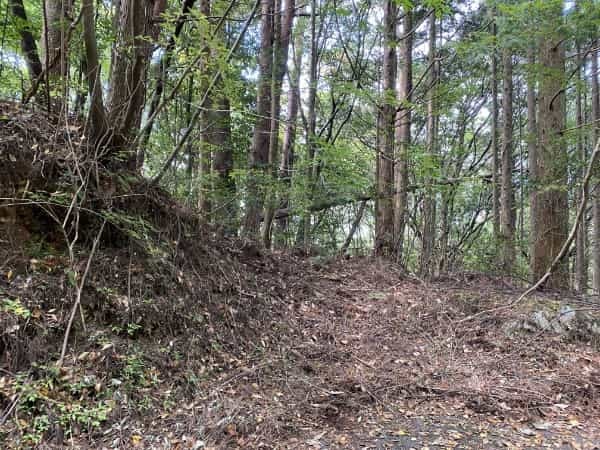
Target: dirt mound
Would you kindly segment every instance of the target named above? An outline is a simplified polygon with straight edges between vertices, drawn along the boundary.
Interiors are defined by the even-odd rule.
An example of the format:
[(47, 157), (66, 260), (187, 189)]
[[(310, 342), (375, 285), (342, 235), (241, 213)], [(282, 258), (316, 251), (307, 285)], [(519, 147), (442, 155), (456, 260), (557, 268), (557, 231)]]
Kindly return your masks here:
[[(13, 442), (17, 447), (52, 441), (61, 446), (62, 438), (96, 430), (127, 404), (120, 395), (133, 399), (138, 412), (160, 400), (147, 397), (162, 376), (171, 380), (169, 401), (182, 402), (203, 375), (236, 367), (245, 354), (275, 351), (297, 333), (293, 319), (294, 300), (310, 294), (310, 285), (300, 276), (310, 265), (283, 255), (262, 254), (249, 242), (223, 236), (220, 231), (200, 222), (197, 215), (137, 175), (113, 171), (97, 162), (82, 138), (82, 125), (75, 120), (66, 125), (40, 111), (24, 110), (14, 103), (0, 103), (0, 240), (0, 424), (0, 441)], [(76, 298), (82, 299), (75, 318), (63, 366), (55, 367)], [(100, 239), (96, 252), (92, 251), (95, 239)]]

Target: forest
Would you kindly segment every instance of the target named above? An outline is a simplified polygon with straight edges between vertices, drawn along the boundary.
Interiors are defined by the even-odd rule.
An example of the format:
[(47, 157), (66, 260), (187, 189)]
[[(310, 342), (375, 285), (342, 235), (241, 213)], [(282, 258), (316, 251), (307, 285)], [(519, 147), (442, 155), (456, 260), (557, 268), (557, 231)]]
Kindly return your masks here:
[(600, 9), (598, 0), (151, 0), (0, 0), (0, 448), (21, 448), (402, 448), (539, 448), (592, 449), (600, 447)]

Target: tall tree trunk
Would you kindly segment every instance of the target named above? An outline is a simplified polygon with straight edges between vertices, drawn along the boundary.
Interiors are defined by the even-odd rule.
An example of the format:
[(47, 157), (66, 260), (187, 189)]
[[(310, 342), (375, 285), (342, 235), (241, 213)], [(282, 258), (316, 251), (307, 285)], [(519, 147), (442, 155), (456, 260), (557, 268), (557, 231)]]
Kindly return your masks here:
[[(576, 243), (575, 276), (575, 285), (574, 287), (577, 292), (585, 292), (588, 283), (587, 280), (588, 267), (587, 262), (587, 225), (585, 215), (582, 218), (577, 230)], [(576, 94), (576, 124), (578, 131), (576, 147), (582, 166), (578, 173), (579, 180), (583, 180), (585, 173), (583, 165), (587, 159), (587, 154), (584, 142), (583, 134), (581, 129), (584, 123), (582, 101), (582, 89), (586, 89), (581, 84), (581, 68), (584, 64), (583, 58), (579, 58), (578, 62)], [(581, 190), (576, 197), (576, 205), (580, 204), (581, 198), (587, 195)], [(577, 53), (581, 54), (581, 46), (578, 41), (577, 46)]]
[[(305, 132), (307, 147), (307, 172), (308, 198), (309, 204), (312, 200), (313, 194), (317, 181), (315, 176), (317, 172), (318, 165), (316, 152), (317, 148), (316, 135), (316, 101), (318, 62), (318, 34), (316, 25), (317, 9), (317, 0), (311, 0), (310, 33), (310, 54), (308, 99), (306, 107), (307, 111), (306, 129)], [(305, 212), (300, 219), (299, 227), (296, 239), (296, 247), (303, 248), (305, 252), (308, 252), (310, 230), (312, 217), (310, 212)]]
[[(213, 101), (213, 93), (209, 93), (205, 102), (205, 106), (202, 111), (199, 122), (200, 132), (200, 150), (199, 159), (197, 162), (199, 168), (197, 183), (199, 184), (198, 201), (198, 208), (202, 222), (209, 222), (211, 206), (210, 198), (211, 194), (211, 180), (212, 152), (220, 143), (219, 134), (214, 122), (215, 116)], [(203, 36), (201, 46), (202, 57), (200, 61), (201, 72), (200, 75), (200, 92), (203, 94), (208, 91), (209, 79), (213, 68), (210, 62), (211, 58), (211, 51), (208, 41), (208, 36)], [(211, 4), (210, 0), (200, 0), (199, 7), (201, 15), (208, 20), (211, 15)]]
[(273, 0), (261, 0), (261, 42), (259, 54), (259, 79), (257, 93), (257, 115), (249, 158), (249, 170), (247, 208), (245, 217), (244, 232), (247, 237), (258, 238), (261, 212), (264, 202), (263, 180), (268, 168), (269, 145), (271, 130), (271, 121), (270, 114), (271, 110), (273, 53)]
[(85, 76), (88, 86), (88, 92), (90, 99), (90, 105), (87, 122), (88, 131), (90, 142), (95, 146), (99, 146), (106, 137), (108, 126), (102, 91), (101, 68), (98, 53), (95, 27), (94, 0), (82, 0), (82, 16), (83, 36), (85, 51), (85, 65), (84, 63)]
[(384, 15), (384, 51), (382, 75), (383, 79), (383, 103), (381, 107), (381, 114), (380, 147), (378, 151), (379, 167), (377, 183), (377, 189), (378, 197), (376, 214), (375, 255), (387, 257), (392, 256), (394, 249), (394, 216), (393, 205), (394, 171), (393, 163), (394, 155), (395, 98), (396, 68), (397, 64), (396, 49), (397, 39), (396, 26), (397, 8), (394, 0), (386, 0)]
[(491, 26), (493, 39), (494, 39), (491, 58), (491, 97), (492, 102), (491, 107), (492, 112), (491, 131), (492, 172), (492, 216), (493, 234), (495, 241), (495, 246), (500, 240), (500, 185), (499, 181), (500, 165), (500, 154), (498, 144), (498, 118), (499, 114), (498, 99), (498, 77), (497, 38), (496, 11), (492, 7), (492, 21)]
[[(435, 192), (433, 186), (433, 176), (427, 175), (425, 179), (425, 184), (423, 204), (423, 211), (422, 230), (421, 234), (422, 240), (419, 271), (422, 277), (428, 277), (433, 275), (434, 264), (433, 260), (434, 254), (434, 246), (436, 230), (436, 203)], [(437, 156), (437, 143), (436, 98), (437, 76), (436, 45), (436, 15), (432, 13), (429, 20), (429, 44), (428, 57), (430, 68), (430, 81), (427, 94), (427, 156), (430, 160), (430, 164), (432, 167)]]
[[(600, 167), (597, 165), (595, 174), (596, 176), (596, 186), (592, 200), (592, 225), (591, 250), (593, 257), (592, 276), (593, 282), (592, 287), (595, 294), (600, 294), (600, 181)], [(598, 69), (599, 71), (598, 59), (600, 51), (596, 50), (591, 56), (592, 60), (592, 67), (591, 71), (592, 75), (592, 112), (593, 132), (593, 138), (594, 146), (600, 137), (600, 101), (599, 76)], [(594, 47), (597, 49), (600, 42), (597, 38), (594, 43)]]
[(513, 179), (512, 175), (514, 166), (513, 154), (513, 70), (512, 55), (510, 49), (504, 49), (502, 58), (503, 64), (503, 88), (502, 111), (502, 165), (501, 188), (501, 225), (502, 259), (503, 270), (508, 273), (514, 266), (516, 256), (515, 253), (515, 225)]
[[(275, 0), (276, 6), (274, 28), (274, 51), (271, 114), (271, 132), (269, 144), (269, 164), (273, 178), (277, 177), (277, 159), (279, 151), (279, 136), (281, 101), (281, 91), (283, 82), (287, 69), (287, 64), (289, 49), (290, 38), (292, 31), (295, 9), (295, 0), (286, 0), (283, 7), (283, 11), (280, 11), (281, 0)], [(264, 215), (263, 230), (263, 243), (266, 248), (271, 247), (271, 232), (275, 209), (277, 206), (277, 196), (273, 193), (267, 202)]]
[(20, 36), (20, 42), (21, 50), (27, 66), (30, 79), (33, 82), (42, 74), (42, 64), (40, 60), (35, 40), (31, 31), (31, 25), (29, 21), (23, 4), (23, 0), (9, 0), (10, 7), (12, 15), (17, 18), (16, 24), (18, 32)]
[[(568, 218), (568, 208), (566, 187), (567, 183), (567, 154), (565, 142), (561, 135), (565, 122), (565, 55), (564, 40), (560, 31), (562, 27), (562, 2), (555, 2), (542, 13), (547, 36), (540, 43), (540, 65), (545, 69), (540, 79), (539, 98), (539, 146), (536, 153), (536, 182), (535, 191), (536, 201), (533, 257), (531, 270), (534, 280), (541, 278), (546, 272), (567, 238)], [(568, 289), (568, 266), (562, 262), (546, 283), (548, 287), (558, 289)]]
[(536, 89), (536, 83), (534, 74), (535, 56), (536, 47), (530, 44), (527, 49), (527, 63), (528, 67), (527, 82), (527, 142), (529, 179), (528, 180), (530, 208), (530, 224), (529, 255), (530, 265), (533, 266), (534, 242), (534, 234), (537, 227), (536, 223), (537, 211), (537, 199), (536, 195), (537, 177), (537, 112)]
[(236, 230), (236, 207), (235, 196), (236, 188), (234, 180), (231, 175), (234, 162), (231, 135), (231, 108), (229, 100), (222, 92), (215, 97), (215, 108), (213, 112), (214, 124), (214, 137), (213, 142), (215, 146), (213, 154), (212, 165), (215, 180), (214, 187), (214, 192), (215, 204), (213, 210), (214, 222), (221, 226), (225, 235), (234, 235)]
[[(289, 208), (289, 196), (288, 192), (291, 187), (292, 175), (295, 157), (295, 144), (297, 129), (297, 120), (299, 111), (300, 101), (299, 81), (300, 79), (303, 50), (304, 30), (300, 30), (296, 29), (296, 34), (294, 46), (295, 53), (293, 71), (288, 75), (289, 84), (287, 117), (282, 148), (282, 152), (279, 176), (284, 185), (284, 191), (280, 207), (285, 208)], [(283, 237), (287, 233), (289, 222), (287, 217), (278, 220), (278, 224), (279, 232), (282, 236), (281, 244), (284, 244)]]
[(401, 63), (398, 80), (398, 98), (399, 106), (396, 118), (396, 143), (397, 153), (395, 159), (395, 168), (394, 172), (395, 182), (394, 227), (395, 252), (396, 261), (401, 261), (402, 257), (408, 200), (408, 174), (409, 152), (411, 141), (411, 122), (413, 78), (412, 64), (413, 36), (413, 11), (409, 6), (404, 9), (403, 30), (403, 35), (399, 43), (400, 47), (399, 59)]
[(52, 108), (55, 112), (61, 112), (66, 105), (67, 94), (66, 90), (69, 65), (69, 58), (66, 38), (68, 26), (71, 20), (71, 4), (70, 0), (43, 0), (43, 26), (41, 44), (42, 42), (43, 65), (46, 75), (47, 85), (50, 91), (48, 94), (51, 98)]
[(113, 136), (113, 143), (116, 150), (126, 151), (127, 168), (134, 170), (137, 166), (136, 155), (128, 146), (136, 135), (140, 125), (145, 100), (147, 67), (151, 54), (151, 45), (150, 40), (156, 33), (156, 28), (152, 26), (153, 14), (160, 14), (160, 8), (156, 9), (154, 3), (144, 0), (120, 0), (115, 20), (116, 32), (115, 43), (112, 50), (110, 79), (108, 95), (108, 116)]

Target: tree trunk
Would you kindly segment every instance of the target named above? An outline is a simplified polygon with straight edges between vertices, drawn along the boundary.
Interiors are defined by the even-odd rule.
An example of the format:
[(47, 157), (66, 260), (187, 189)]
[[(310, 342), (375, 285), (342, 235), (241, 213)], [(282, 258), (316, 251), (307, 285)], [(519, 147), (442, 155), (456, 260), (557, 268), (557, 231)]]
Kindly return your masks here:
[[(279, 176), (284, 185), (284, 193), (280, 203), (282, 208), (289, 208), (289, 189), (291, 188), (292, 174), (295, 157), (295, 144), (297, 129), (297, 121), (300, 103), (300, 96), (299, 85), (303, 52), (303, 48), (304, 30), (300, 31), (296, 29), (294, 64), (293, 70), (288, 77), (289, 82), (288, 105), (288, 110), (283, 142)], [(282, 236), (288, 232), (288, 228), (289, 222), (287, 217), (278, 220), (278, 225), (279, 231)]]
[[(593, 282), (592, 287), (595, 294), (600, 294), (600, 185), (599, 181), (600, 177), (600, 165), (597, 165), (595, 174), (596, 178), (596, 187), (593, 191), (592, 204), (592, 226), (591, 249), (593, 257), (592, 276)], [(593, 132), (593, 142), (596, 143), (600, 137), (600, 93), (598, 77), (598, 69), (599, 71), (598, 58), (600, 51), (596, 50), (591, 56), (592, 60), (592, 67), (591, 71), (592, 75), (592, 112)], [(597, 38), (594, 43), (594, 47), (597, 49), (600, 42)]]
[[(202, 222), (209, 222), (211, 207), (210, 197), (211, 195), (211, 177), (212, 155), (213, 151), (220, 144), (219, 133), (215, 124), (215, 107), (213, 99), (213, 93), (209, 93), (205, 102), (205, 106), (202, 110), (199, 123), (200, 131), (200, 139), (198, 167), (198, 177), (197, 182), (199, 186), (198, 199), (198, 209)], [(201, 68), (200, 79), (200, 92), (204, 95), (208, 90), (210, 75), (213, 68), (210, 62), (211, 58), (211, 50), (208, 43), (208, 36), (202, 37), (201, 47), (202, 57), (199, 64)], [(207, 20), (211, 15), (211, 4), (210, 0), (200, 0), (199, 8), (202, 16)]]
[(257, 93), (257, 115), (249, 158), (249, 166), (247, 208), (245, 217), (244, 232), (247, 237), (258, 238), (261, 212), (264, 202), (263, 178), (267, 172), (268, 166), (269, 146), (271, 130), (271, 121), (270, 114), (271, 110), (273, 53), (273, 0), (261, 0), (261, 42), (259, 54), (259, 79)]
[(536, 191), (537, 181), (536, 171), (537, 163), (537, 116), (536, 85), (535, 78), (533, 74), (534, 68), (536, 47), (530, 44), (527, 49), (527, 63), (528, 67), (527, 84), (527, 142), (529, 178), (528, 182), (529, 188), (530, 214), (529, 253), (530, 266), (533, 266), (534, 243), (534, 234), (536, 229), (537, 205)]
[[(432, 175), (427, 175), (425, 181), (425, 186), (423, 203), (422, 240), (419, 271), (421, 276), (426, 277), (432, 276), (434, 267), (433, 256), (436, 226), (436, 201), (434, 189), (432, 185), (433, 179)], [(428, 54), (429, 64), (431, 68), (430, 81), (427, 94), (427, 156), (429, 160), (429, 165), (433, 166), (438, 153), (436, 149), (437, 143), (436, 98), (437, 76), (436, 45), (436, 15), (432, 13), (429, 20), (429, 49)]]
[[(577, 229), (576, 244), (575, 275), (575, 281), (574, 285), (575, 291), (582, 293), (586, 291), (587, 287), (587, 274), (588, 270), (586, 253), (587, 251), (587, 226), (585, 213)], [(578, 58), (578, 65), (580, 66), (577, 71), (576, 101), (576, 124), (578, 131), (576, 147), (582, 166), (578, 173), (579, 180), (583, 180), (584, 174), (584, 170), (583, 165), (587, 159), (587, 155), (582, 130), (584, 124), (582, 102), (582, 89), (586, 89), (581, 84), (581, 68), (584, 64), (583, 58)], [(581, 190), (576, 197), (576, 205), (580, 204), (580, 199), (587, 195)], [(578, 42), (577, 47), (577, 53), (581, 54), (581, 47)]]
[[(295, 8), (295, 0), (287, 0), (284, 4), (283, 12), (280, 10), (281, 0), (275, 0), (276, 4), (276, 9), (274, 27), (274, 51), (271, 114), (271, 132), (269, 144), (269, 163), (271, 175), (275, 178), (277, 175), (277, 159), (279, 151), (279, 136), (281, 101), (281, 91), (284, 77), (286, 73), (290, 39), (293, 24)], [(271, 234), (274, 212), (277, 206), (277, 196), (273, 193), (267, 202), (264, 215), (263, 232), (263, 243), (266, 248), (270, 248), (271, 244)]]
[(71, 20), (71, 5), (70, 0), (43, 0), (43, 22), (42, 39), (43, 67), (46, 74), (47, 86), (49, 90), (48, 95), (51, 99), (51, 109), (57, 112), (67, 113), (63, 109), (67, 104), (67, 92), (66, 92), (69, 63), (66, 33)]
[(108, 126), (102, 91), (101, 68), (98, 53), (95, 27), (94, 0), (82, 0), (82, 18), (83, 36), (85, 51), (85, 63), (84, 67), (90, 101), (90, 105), (87, 122), (88, 133), (90, 142), (95, 146), (102, 145), (103, 141), (106, 137)]
[(134, 170), (137, 165), (135, 153), (128, 147), (136, 135), (140, 125), (145, 100), (147, 67), (151, 54), (151, 45), (149, 41), (155, 31), (151, 23), (154, 14), (158, 13), (151, 2), (144, 0), (120, 0), (115, 22), (116, 30), (115, 43), (112, 50), (110, 79), (108, 95), (108, 116), (112, 131), (115, 150), (125, 150), (128, 169)]
[[(540, 79), (539, 98), (539, 146), (536, 152), (536, 177), (535, 194), (536, 209), (535, 228), (533, 232), (533, 255), (531, 271), (535, 280), (541, 278), (550, 266), (567, 238), (568, 218), (567, 187), (567, 154), (565, 142), (561, 134), (565, 124), (565, 57), (564, 40), (560, 31), (562, 27), (562, 1), (547, 10), (545, 19), (547, 37), (540, 42), (540, 65), (545, 68)], [(562, 262), (546, 283), (547, 287), (557, 289), (568, 289), (568, 266)]]
[(403, 35), (400, 41), (400, 53), (399, 57), (401, 65), (398, 80), (398, 98), (399, 106), (396, 118), (396, 142), (397, 154), (395, 158), (395, 169), (394, 173), (395, 183), (394, 226), (395, 254), (396, 261), (401, 261), (402, 257), (408, 200), (407, 188), (409, 175), (408, 171), (409, 153), (411, 142), (411, 106), (413, 85), (412, 60), (413, 34), (413, 10), (408, 6), (404, 11), (403, 28)]
[(513, 155), (513, 78), (512, 55), (510, 49), (504, 49), (502, 58), (504, 74), (503, 79), (502, 120), (502, 165), (501, 188), (501, 215), (502, 266), (505, 273), (510, 272), (514, 267), (516, 255), (515, 254), (515, 224), (514, 203), (513, 180), (512, 175), (514, 166)]
[(375, 256), (391, 257), (395, 248), (394, 241), (394, 216), (393, 205), (394, 171), (393, 163), (394, 157), (395, 94), (396, 68), (397, 63), (396, 50), (397, 39), (396, 26), (397, 9), (394, 0), (386, 0), (384, 15), (384, 51), (382, 75), (383, 79), (383, 103), (381, 107), (381, 114), (380, 147), (378, 152), (379, 166), (377, 185), (378, 199), (376, 213)]
[(491, 107), (492, 111), (491, 134), (492, 168), (492, 218), (494, 243), (496, 246), (500, 239), (500, 185), (499, 181), (500, 163), (498, 144), (498, 118), (499, 114), (498, 99), (498, 73), (497, 42), (496, 44), (497, 34), (496, 17), (495, 8), (492, 8), (492, 23), (491, 25), (494, 42), (492, 50), (491, 63), (491, 91), (492, 103)]
[(35, 40), (31, 31), (31, 25), (27, 17), (25, 9), (23, 4), (23, 0), (9, 0), (11, 12), (17, 19), (17, 29), (20, 36), (20, 40), (21, 50), (27, 66), (30, 79), (33, 82), (42, 74), (42, 64), (40, 60)]

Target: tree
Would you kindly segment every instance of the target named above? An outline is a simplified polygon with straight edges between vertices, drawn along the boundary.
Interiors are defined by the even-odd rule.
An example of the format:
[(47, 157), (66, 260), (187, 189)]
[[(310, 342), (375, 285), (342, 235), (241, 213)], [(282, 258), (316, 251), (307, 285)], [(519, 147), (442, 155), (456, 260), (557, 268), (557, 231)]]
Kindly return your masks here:
[(397, 41), (396, 24), (397, 9), (394, 0), (386, 0), (384, 12), (384, 38), (382, 75), (383, 81), (383, 102), (380, 112), (381, 116), (380, 125), (380, 146), (378, 150), (377, 177), (377, 188), (378, 196), (376, 218), (376, 227), (374, 251), (376, 255), (390, 257), (393, 253), (395, 248), (394, 239), (394, 217), (393, 200), (394, 178), (394, 144), (395, 112), (395, 89), (397, 58), (396, 53), (396, 45)]
[(260, 47), (258, 59), (259, 65), (259, 77), (256, 101), (256, 122), (254, 128), (248, 166), (250, 171), (248, 185), (247, 205), (244, 228), (244, 233), (248, 236), (257, 237), (260, 227), (261, 214), (264, 201), (264, 192), (261, 192), (261, 181), (267, 173), (271, 130), (271, 120), (270, 115), (271, 109), (272, 87), (273, 53), (273, 39), (274, 35), (273, 28), (273, 0), (261, 0), (261, 24)]
[[(429, 22), (428, 40), (429, 44), (428, 55), (430, 78), (427, 95), (427, 162), (430, 167), (425, 169), (430, 171), (435, 165), (435, 161), (437, 154), (437, 131), (436, 88), (438, 80), (438, 76), (436, 52), (436, 41), (437, 37), (436, 28), (436, 16), (433, 10), (430, 15)], [(435, 193), (433, 187), (433, 177), (429, 174), (425, 180), (425, 184), (423, 204), (423, 218), (422, 223), (420, 264), (419, 271), (422, 276), (429, 276), (433, 275), (433, 268), (434, 246), (436, 230), (436, 202)]]
[(503, 51), (502, 61), (503, 65), (503, 87), (502, 110), (502, 158), (501, 191), (500, 201), (501, 205), (500, 218), (502, 245), (502, 262), (504, 271), (509, 273), (515, 262), (515, 225), (513, 179), (513, 170), (514, 168), (513, 157), (513, 69), (512, 56), (510, 48), (506, 47)]
[[(535, 168), (536, 176), (534, 211), (535, 217), (535, 227), (532, 231), (533, 249), (531, 273), (536, 280), (543, 276), (560, 250), (567, 237), (568, 220), (567, 185), (567, 157), (566, 144), (561, 134), (565, 124), (565, 49), (562, 12), (563, 2), (559, 0), (552, 0), (543, 5), (540, 12), (544, 36), (540, 43), (540, 64), (544, 69), (540, 76), (539, 97), (539, 145), (536, 150)], [(547, 287), (561, 289), (568, 289), (568, 270), (564, 262), (548, 280)]]
[(403, 34), (400, 40), (400, 67), (398, 79), (398, 110), (396, 116), (396, 133), (395, 138), (397, 152), (395, 158), (395, 168), (394, 172), (395, 180), (394, 225), (395, 256), (398, 262), (402, 256), (408, 203), (409, 153), (411, 142), (412, 107), (413, 75), (412, 67), (413, 63), (412, 53), (413, 49), (413, 9), (409, 6), (404, 8), (404, 16), (402, 30)]

